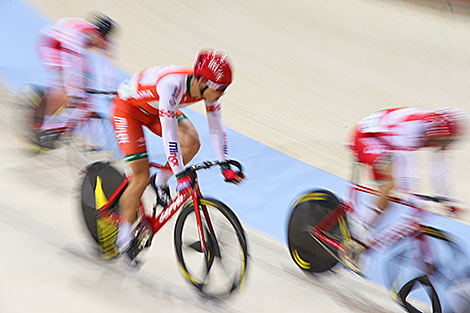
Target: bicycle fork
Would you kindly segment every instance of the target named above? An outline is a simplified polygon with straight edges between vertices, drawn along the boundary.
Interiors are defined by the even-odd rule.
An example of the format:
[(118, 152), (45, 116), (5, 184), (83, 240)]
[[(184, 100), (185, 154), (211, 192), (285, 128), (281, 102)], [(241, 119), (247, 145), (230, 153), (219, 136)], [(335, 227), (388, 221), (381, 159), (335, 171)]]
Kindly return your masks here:
[[(198, 234), (201, 246), (201, 250), (205, 255), (208, 260), (208, 253), (206, 247), (205, 239), (204, 236), (204, 232), (202, 224), (201, 215), (199, 209), (199, 191), (195, 191), (192, 196), (193, 200), (194, 207), (197, 225)], [(205, 208), (202, 210), (207, 211)], [(206, 212), (203, 213), (206, 215)]]
[[(217, 247), (212, 246), (217, 242), (215, 233), (207, 208), (205, 205), (200, 203), (200, 199), (202, 196), (199, 189), (194, 192), (192, 196), (195, 210), (195, 214), (197, 225), (198, 234), (201, 247), (201, 250), (204, 254), (205, 258), (207, 262), (207, 266), (210, 267), (212, 262), (210, 262), (211, 258), (217, 255), (218, 251)], [(204, 233), (204, 228), (202, 216), (199, 210), (199, 205), (201, 205), (202, 212), (204, 217), (204, 220), (208, 229), (208, 232)], [(207, 246), (207, 243), (210, 243), (210, 247)], [(212, 251), (214, 255), (210, 255)], [(210, 236), (207, 238), (205, 237)]]

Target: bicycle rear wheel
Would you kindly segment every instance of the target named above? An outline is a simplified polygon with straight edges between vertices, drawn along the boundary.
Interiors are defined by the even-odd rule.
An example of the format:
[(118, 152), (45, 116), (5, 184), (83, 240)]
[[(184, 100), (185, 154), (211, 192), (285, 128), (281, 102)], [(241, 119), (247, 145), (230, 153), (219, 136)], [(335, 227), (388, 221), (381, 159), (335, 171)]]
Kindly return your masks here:
[[(95, 211), (102, 207), (125, 179), (124, 176), (113, 167), (106, 163), (100, 162), (95, 162), (87, 167), (85, 171), (86, 173), (83, 179), (81, 190), (81, 211), (86, 228), (94, 241), (100, 248), (102, 256), (106, 259), (111, 258), (117, 255), (118, 251), (115, 243), (117, 238), (118, 230), (118, 226), (113, 223), (110, 219), (98, 219)], [(109, 208), (112, 212), (118, 214), (119, 210), (117, 204)]]
[[(294, 203), (288, 224), (288, 240), (289, 250), (292, 258), (299, 268), (306, 272), (313, 273), (320, 273), (329, 270), (338, 262), (337, 258), (338, 252), (336, 248), (321, 241), (315, 239), (311, 229), (340, 204), (340, 202), (334, 194), (326, 190), (315, 190), (304, 194)], [(341, 241), (342, 237), (338, 221), (335, 221), (333, 226), (327, 233), (336, 238), (334, 239)]]
[(203, 226), (205, 244), (208, 254), (204, 254), (199, 238), (195, 213), (194, 203), (192, 202), (186, 204), (176, 222), (174, 234), (175, 249), (180, 269), (187, 281), (191, 283), (195, 288), (205, 296), (218, 298), (225, 297), (242, 288), (244, 284), (248, 261), (247, 243), (244, 231), (240, 222), (230, 208), (221, 202), (208, 198), (199, 198), (199, 209)]

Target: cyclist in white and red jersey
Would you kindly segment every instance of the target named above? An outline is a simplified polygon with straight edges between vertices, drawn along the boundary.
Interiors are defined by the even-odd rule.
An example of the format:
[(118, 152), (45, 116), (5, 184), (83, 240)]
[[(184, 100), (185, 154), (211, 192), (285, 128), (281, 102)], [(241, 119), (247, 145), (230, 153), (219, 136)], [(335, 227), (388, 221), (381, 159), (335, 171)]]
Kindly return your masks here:
[[(455, 109), (449, 109), (432, 111), (410, 108), (394, 108), (380, 111), (368, 116), (359, 122), (354, 131), (352, 149), (360, 162), (371, 166), (375, 180), (379, 183), (380, 196), (377, 204), (378, 210), (383, 210), (388, 206), (387, 197), (395, 185), (401, 190), (410, 193), (416, 192), (415, 187), (415, 175), (409, 161), (397, 160), (397, 157), (404, 158), (409, 158), (409, 152), (424, 148), (435, 148), (437, 152), (443, 151), (450, 147), (464, 132), (464, 115)], [(435, 183), (439, 183), (440, 192), (447, 194), (448, 190), (446, 164), (440, 153), (439, 160), (435, 160), (433, 172), (434, 176), (439, 176), (434, 179)]]
[[(47, 72), (48, 87), (46, 91), (45, 104), (44, 122), (41, 127), (42, 135), (39, 144), (51, 149), (55, 134), (54, 130), (57, 126), (57, 122), (47, 122), (60, 106), (67, 104), (72, 107), (79, 105), (85, 96), (86, 78), (89, 71), (85, 53), (87, 48), (98, 48), (110, 57), (110, 35), (116, 27), (114, 21), (102, 13), (96, 13), (91, 16), (90, 21), (79, 18), (62, 18), (44, 29), (39, 36), (38, 51), (41, 61)], [(64, 115), (73, 115), (72, 110)]]
[[(208, 119), (209, 131), (216, 157), (220, 160), (227, 159), (227, 140), (222, 121), (220, 98), (232, 81), (232, 71), (227, 56), (218, 50), (202, 50), (198, 54), (194, 69), (171, 66), (154, 66), (135, 74), (119, 86), (117, 95), (114, 100), (115, 109), (113, 119), (117, 140), (125, 159), (129, 164), (132, 171), (132, 177), (129, 185), (120, 199), (120, 209), (126, 219), (120, 226), (117, 243), (121, 251), (125, 251), (133, 239), (131, 229), (140, 199), (149, 181), (149, 164), (146, 144), (142, 127), (145, 126), (163, 139), (164, 148), (168, 161), (167, 166), (171, 168), (177, 179), (177, 192), (189, 192), (194, 183), (184, 170), (184, 166), (195, 156), (200, 147), (199, 136), (193, 125), (179, 109), (195, 102), (204, 100)], [(150, 182), (156, 190), (158, 204), (166, 207), (171, 201), (167, 183), (172, 174), (160, 170)], [(223, 167), (221, 172), (227, 181), (238, 184), (244, 177), (228, 167)], [(132, 260), (136, 256), (128, 248), (127, 253)]]
[[(359, 122), (353, 131), (352, 142), (352, 149), (356, 156), (358, 161), (368, 165), (372, 168), (373, 176), (377, 183), (380, 193), (377, 203), (378, 212), (385, 210), (388, 205), (388, 195), (395, 188), (408, 194), (416, 193), (416, 187), (417, 178), (415, 174), (413, 163), (413, 151), (424, 148), (434, 148), (432, 176), (435, 189), (442, 195), (448, 197), (449, 193), (449, 181), (447, 165), (444, 152), (464, 134), (464, 115), (456, 109), (446, 109), (433, 111), (411, 108), (395, 108), (384, 110), (371, 114)], [(379, 214), (372, 221), (368, 221), (369, 227), (377, 224)], [(364, 240), (370, 241), (371, 237)], [(448, 209), (454, 209), (450, 205)]]
[[(371, 167), (374, 178), (378, 185), (379, 195), (377, 203), (377, 214), (369, 221), (355, 221), (356, 227), (360, 226), (362, 233), (356, 233), (356, 241), (350, 241), (346, 247), (345, 260), (353, 271), (360, 272), (358, 261), (360, 254), (370, 247), (374, 241), (370, 229), (377, 225), (381, 215), (388, 205), (388, 196), (394, 188), (409, 195), (416, 193), (417, 177), (414, 170), (413, 157), (414, 151), (425, 148), (434, 148), (432, 164), (432, 180), (441, 200), (445, 201), (449, 195), (449, 181), (447, 163), (445, 159), (446, 150), (454, 144), (465, 132), (465, 117), (458, 109), (447, 109), (432, 111), (413, 108), (394, 108), (379, 111), (368, 116), (360, 121), (354, 129), (351, 141), (351, 147), (358, 161)], [(448, 209), (452, 211), (457, 210), (453, 205), (448, 205)]]

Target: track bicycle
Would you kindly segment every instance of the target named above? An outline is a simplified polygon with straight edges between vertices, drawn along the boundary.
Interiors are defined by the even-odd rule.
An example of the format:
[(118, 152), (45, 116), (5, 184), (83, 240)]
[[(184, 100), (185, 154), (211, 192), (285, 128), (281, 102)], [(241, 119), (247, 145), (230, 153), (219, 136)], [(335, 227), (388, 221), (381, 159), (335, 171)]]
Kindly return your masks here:
[[(178, 210), (182, 209), (176, 221), (174, 229), (174, 242), (179, 268), (185, 279), (203, 295), (212, 298), (224, 298), (243, 287), (248, 263), (247, 241), (244, 229), (233, 211), (225, 204), (215, 199), (203, 197), (198, 182), (197, 171), (220, 165), (234, 165), (241, 174), (242, 168), (240, 163), (234, 160), (208, 161), (187, 167), (186, 171), (196, 179), (191, 193), (178, 193), (171, 203), (157, 214), (156, 202), (151, 213), (147, 213), (143, 204), (139, 204), (137, 225), (134, 230), (134, 239), (131, 244), (141, 250), (149, 248), (155, 235)], [(120, 198), (128, 185), (130, 178), (123, 175), (110, 164), (102, 162), (95, 162), (87, 167), (81, 190), (81, 209), (87, 229), (94, 241), (99, 246), (102, 258), (112, 259), (120, 255), (116, 244), (119, 223), (123, 219), (118, 206)], [(168, 168), (156, 163), (150, 163), (151, 167), (172, 172)]]
[[(70, 162), (79, 167), (82, 167), (91, 162), (100, 159), (105, 159), (116, 158), (115, 154), (117, 150), (117, 146), (114, 139), (114, 131), (111, 122), (103, 114), (92, 109), (87, 103), (93, 99), (89, 98), (80, 109), (87, 110), (79, 120), (69, 120), (59, 128), (54, 129), (52, 133), (54, 146), (64, 144), (68, 147), (67, 156)], [(51, 150), (50, 148), (44, 147), (39, 144), (39, 140), (41, 135), (41, 126), (44, 121), (45, 101), (45, 97), (46, 87), (38, 85), (25, 85), (22, 90), (18, 100), (19, 114), (20, 118), (18, 130), (19, 131), (17, 142), (26, 150), (33, 155)], [(92, 89), (85, 89), (87, 95), (112, 95), (116, 91), (103, 91)], [(64, 106), (57, 110), (55, 114), (59, 114)]]
[[(423, 223), (424, 211), (422, 207), (414, 205), (397, 197), (389, 197), (390, 202), (407, 206), (414, 214), (378, 230), (375, 236), (376, 240), (371, 247), (364, 248), (370, 250), (393, 249), (391, 256), (387, 262), (385, 272), (388, 286), (396, 296), (397, 301), (410, 313), (422, 312), (419, 305), (414, 304), (409, 295), (419, 284), (425, 289), (427, 300), (433, 312), (442, 312), (442, 299), (432, 283), (437, 280), (447, 288), (451, 288), (464, 279), (464, 270), (467, 266), (468, 258), (456, 239), (447, 233), (441, 230)], [(288, 242), (290, 254), (293, 260), (299, 268), (308, 273), (320, 273), (328, 271), (338, 264), (357, 272), (348, 260), (347, 253), (351, 245), (361, 245), (352, 232), (349, 221), (357, 207), (359, 194), (378, 195), (378, 191), (361, 185), (354, 178), (350, 184), (349, 199), (342, 201), (332, 192), (324, 189), (318, 189), (303, 193), (293, 204), (288, 225)], [(439, 202), (439, 198), (422, 195), (414, 195), (422, 200)]]

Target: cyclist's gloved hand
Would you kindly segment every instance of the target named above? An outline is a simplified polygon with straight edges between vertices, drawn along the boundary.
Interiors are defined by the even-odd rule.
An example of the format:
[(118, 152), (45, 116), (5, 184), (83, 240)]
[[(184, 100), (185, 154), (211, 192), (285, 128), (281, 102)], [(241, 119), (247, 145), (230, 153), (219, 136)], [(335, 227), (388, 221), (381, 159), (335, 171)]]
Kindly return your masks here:
[(228, 164), (221, 164), (221, 170), (226, 182), (230, 182), (234, 184), (237, 184), (241, 182), (245, 177), (245, 175), (241, 172), (239, 172), (232, 170)]
[(192, 192), (192, 188), (194, 185), (194, 178), (185, 171), (178, 173), (177, 175), (176, 173), (177, 183), (177, 188), (176, 188), (178, 193), (188, 193)]

